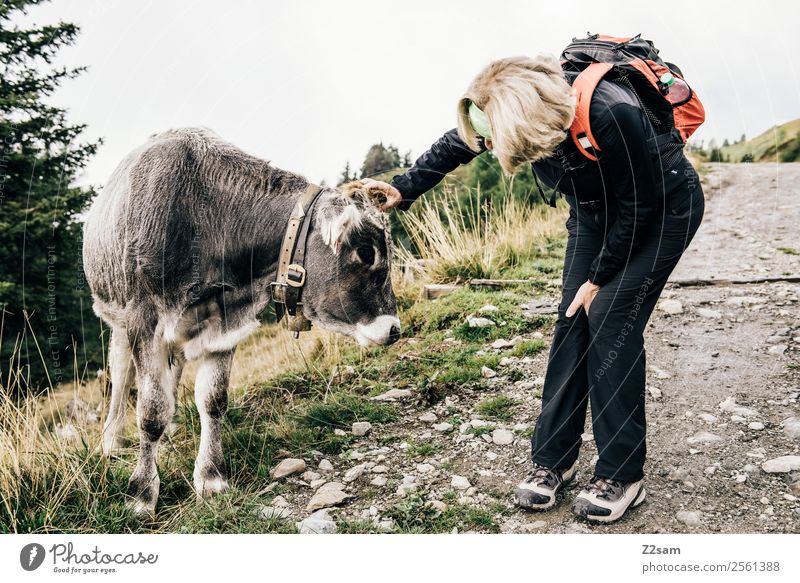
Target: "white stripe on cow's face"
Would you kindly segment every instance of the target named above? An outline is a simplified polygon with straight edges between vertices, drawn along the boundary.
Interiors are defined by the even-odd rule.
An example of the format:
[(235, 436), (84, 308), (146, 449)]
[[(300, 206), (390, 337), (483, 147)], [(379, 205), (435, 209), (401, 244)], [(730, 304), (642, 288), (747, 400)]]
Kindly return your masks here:
[(398, 317), (387, 315), (381, 315), (368, 324), (357, 324), (355, 332), (353, 336), (363, 347), (382, 346), (390, 344), (396, 341), (399, 337), (401, 327)]

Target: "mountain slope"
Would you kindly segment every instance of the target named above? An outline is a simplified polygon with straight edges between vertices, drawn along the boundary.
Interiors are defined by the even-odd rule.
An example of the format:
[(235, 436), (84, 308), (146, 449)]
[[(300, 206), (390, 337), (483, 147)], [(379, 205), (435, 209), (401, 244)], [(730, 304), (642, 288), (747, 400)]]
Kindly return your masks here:
[(800, 118), (795, 120), (773, 127), (756, 137), (746, 141), (738, 143), (722, 148), (722, 154), (732, 162), (739, 162), (751, 155), (753, 162), (787, 162), (800, 161)]

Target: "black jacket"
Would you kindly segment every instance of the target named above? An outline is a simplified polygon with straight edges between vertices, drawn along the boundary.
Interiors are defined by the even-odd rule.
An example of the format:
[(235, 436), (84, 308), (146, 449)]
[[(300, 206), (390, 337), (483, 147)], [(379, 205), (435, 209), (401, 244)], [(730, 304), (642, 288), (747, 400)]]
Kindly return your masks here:
[[(656, 138), (652, 125), (632, 90), (615, 82), (601, 80), (596, 89), (590, 106), (590, 121), (593, 134), (601, 150), (598, 161), (590, 161), (579, 152), (568, 135), (550, 157), (533, 164), (533, 170), (541, 181), (564, 195), (570, 204), (594, 204), (611, 209), (604, 247), (592, 263), (590, 280), (599, 285), (605, 285), (621, 269), (651, 224), (663, 209), (664, 200), (677, 193), (691, 194), (681, 187), (695, 171), (683, 155), (680, 142), (675, 139)], [(392, 179), (392, 183), (404, 197), (400, 209), (407, 210), (416, 198), (439, 183), (445, 175), (460, 165), (468, 163), (486, 149), (475, 153), (460, 138), (454, 129), (447, 132), (423, 154), (407, 172)]]

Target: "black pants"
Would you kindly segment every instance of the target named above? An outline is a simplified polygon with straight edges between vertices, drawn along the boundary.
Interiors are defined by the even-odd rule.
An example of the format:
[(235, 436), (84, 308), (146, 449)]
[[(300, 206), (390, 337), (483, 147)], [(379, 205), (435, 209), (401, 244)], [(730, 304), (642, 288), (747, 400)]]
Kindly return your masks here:
[(580, 286), (588, 279), (590, 264), (603, 245), (605, 231), (616, 217), (615, 207), (591, 209), (569, 197), (570, 215), (567, 222), (568, 238), (563, 276), (563, 291), (543, 389), (542, 408), (532, 439), (533, 462), (549, 467), (563, 468), (571, 466), (578, 456), (587, 408), (587, 399), (591, 400), (593, 432), (599, 455), (595, 475), (625, 481), (642, 480), (646, 450), (645, 399), (645, 356), (643, 332), (665, 283), (700, 225), (704, 210), (703, 191), (696, 178), (665, 200), (665, 208), (654, 221), (651, 231), (634, 251), (627, 264), (611, 281), (602, 287), (590, 306), (588, 317), (583, 309), (569, 319), (564, 315)]

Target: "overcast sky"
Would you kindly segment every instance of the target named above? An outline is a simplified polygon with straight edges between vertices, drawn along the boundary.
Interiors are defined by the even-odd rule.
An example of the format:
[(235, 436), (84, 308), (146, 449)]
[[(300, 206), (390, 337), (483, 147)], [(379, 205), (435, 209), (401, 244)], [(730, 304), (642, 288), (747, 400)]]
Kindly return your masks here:
[(151, 134), (176, 126), (205, 126), (248, 151), (316, 181), (335, 182), (346, 160), (359, 167), (370, 144), (382, 141), (419, 156), (441, 133), (455, 126), (455, 104), (472, 77), (492, 59), (514, 55), (559, 52), (570, 39), (590, 31), (622, 36), (642, 33), (658, 45), (664, 58), (679, 65), (706, 105), (707, 123), (696, 136), (706, 139), (757, 135), (775, 124), (800, 117), (799, 2), (670, 1), (666, 2), (456, 0), (328, 1), (57, 0), (32, 9), (26, 20), (44, 24), (60, 20), (75, 22), (82, 30), (75, 46), (62, 51), (60, 64), (89, 67), (87, 74), (66, 83), (51, 101), (69, 109), (71, 121), (88, 124), (87, 139), (103, 137), (106, 141), (79, 181), (102, 185), (121, 158)]

